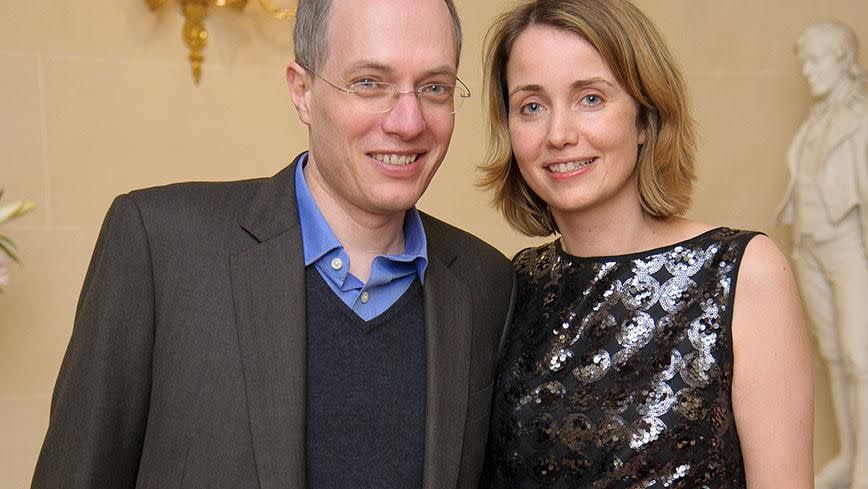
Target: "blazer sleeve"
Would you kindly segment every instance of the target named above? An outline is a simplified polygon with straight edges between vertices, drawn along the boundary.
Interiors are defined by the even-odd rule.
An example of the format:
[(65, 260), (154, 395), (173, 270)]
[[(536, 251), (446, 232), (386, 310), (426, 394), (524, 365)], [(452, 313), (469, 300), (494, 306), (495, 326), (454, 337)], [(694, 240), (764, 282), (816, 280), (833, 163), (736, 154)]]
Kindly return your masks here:
[(112, 489), (131, 488), (135, 486), (147, 421), (151, 380), (151, 359), (154, 340), (155, 317), (154, 282), (147, 234), (140, 211), (130, 195), (115, 198), (104, 221), (84, 282), (76, 312), (73, 331), (52, 396), (48, 429), (37, 463), (32, 483), (32, 489), (65, 488)]

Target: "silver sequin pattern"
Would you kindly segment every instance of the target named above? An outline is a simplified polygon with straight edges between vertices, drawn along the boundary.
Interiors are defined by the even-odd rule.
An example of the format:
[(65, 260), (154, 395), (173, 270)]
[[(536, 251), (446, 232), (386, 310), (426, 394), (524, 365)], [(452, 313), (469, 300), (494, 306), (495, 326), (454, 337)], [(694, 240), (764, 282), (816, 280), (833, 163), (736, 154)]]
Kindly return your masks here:
[(673, 246), (621, 257), (579, 258), (566, 255), (556, 242), (520, 252), (513, 261), (520, 281), (517, 306), (500, 369), (493, 409), (485, 483), (494, 488), (703, 488), (739, 488), (745, 485), (739, 445), (731, 409), (732, 351), (730, 329), (733, 286), (744, 247), (756, 233), (719, 228)]

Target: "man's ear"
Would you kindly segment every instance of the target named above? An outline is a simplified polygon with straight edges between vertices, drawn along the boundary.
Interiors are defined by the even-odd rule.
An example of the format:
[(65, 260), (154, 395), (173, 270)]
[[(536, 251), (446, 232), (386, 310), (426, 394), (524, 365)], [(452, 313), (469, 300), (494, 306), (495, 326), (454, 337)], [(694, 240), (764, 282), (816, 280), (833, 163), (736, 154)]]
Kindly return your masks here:
[(286, 69), (286, 78), (289, 91), (300, 120), (307, 125), (310, 125), (311, 116), (310, 112), (311, 84), (312, 80), (307, 71), (300, 65), (296, 62), (291, 62)]

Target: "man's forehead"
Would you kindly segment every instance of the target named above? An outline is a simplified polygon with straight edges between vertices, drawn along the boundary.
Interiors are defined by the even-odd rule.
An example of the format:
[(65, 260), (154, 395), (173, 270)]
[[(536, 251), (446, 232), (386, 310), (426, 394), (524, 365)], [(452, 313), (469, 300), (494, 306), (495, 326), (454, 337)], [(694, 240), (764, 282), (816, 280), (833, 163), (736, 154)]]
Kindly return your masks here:
[(339, 69), (348, 71), (363, 67), (384, 71), (388, 71), (414, 64), (421, 66), (423, 71), (456, 73), (458, 60), (458, 43), (455, 24), (444, 0), (341, 0), (333, 2), (326, 38), (328, 48), (325, 63), (336, 62), (340, 65)]
[(443, 22), (452, 25), (453, 21), (445, 0), (333, 0), (329, 12), (329, 20), (330, 24), (345, 22), (348, 25), (339, 25), (338, 27), (349, 27), (360, 24), (364, 20), (371, 20), (372, 15), (379, 18), (395, 16), (405, 20), (409, 23), (414, 15), (420, 12), (424, 12), (426, 23), (433, 28), (438, 23)]

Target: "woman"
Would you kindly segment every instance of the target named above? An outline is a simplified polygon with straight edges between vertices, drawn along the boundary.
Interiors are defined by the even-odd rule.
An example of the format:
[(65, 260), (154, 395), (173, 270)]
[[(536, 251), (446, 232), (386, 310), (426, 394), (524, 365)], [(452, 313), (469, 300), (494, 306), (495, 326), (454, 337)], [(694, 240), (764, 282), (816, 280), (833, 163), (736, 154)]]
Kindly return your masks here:
[(519, 282), (517, 305), (496, 384), (484, 487), (501, 488), (810, 488), (812, 484), (812, 406), (811, 363), (800, 307), (788, 263), (766, 235), (715, 227), (680, 217), (688, 207), (693, 178), (694, 133), (681, 74), (652, 22), (627, 0), (540, 0), (518, 7), (502, 16), (489, 34), (486, 60), (488, 100), (492, 137), (483, 179), (509, 223), (529, 236), (561, 235), (555, 242), (520, 252), (513, 260)]

